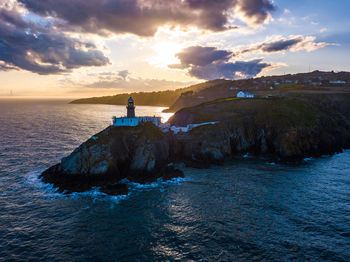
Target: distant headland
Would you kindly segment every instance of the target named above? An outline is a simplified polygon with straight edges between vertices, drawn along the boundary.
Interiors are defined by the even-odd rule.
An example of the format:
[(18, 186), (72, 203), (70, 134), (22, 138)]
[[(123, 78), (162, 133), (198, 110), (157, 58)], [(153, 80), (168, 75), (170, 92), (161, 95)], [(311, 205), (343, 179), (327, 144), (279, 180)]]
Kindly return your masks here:
[(226, 98), (236, 96), (239, 91), (247, 91), (257, 95), (284, 95), (288, 93), (303, 92), (337, 92), (348, 91), (350, 86), (350, 72), (332, 72), (315, 71), (308, 73), (291, 74), (276, 76), (266, 76), (252, 79), (232, 80), (224, 80), (220, 79), (207, 82), (172, 91), (170, 90), (154, 92), (145, 92), (121, 94), (110, 96), (87, 98), (75, 100), (70, 103), (77, 104), (101, 104), (124, 105), (126, 100), (131, 96), (137, 101), (138, 105), (170, 107), (164, 112), (175, 112), (182, 108), (192, 106), (222, 98)]

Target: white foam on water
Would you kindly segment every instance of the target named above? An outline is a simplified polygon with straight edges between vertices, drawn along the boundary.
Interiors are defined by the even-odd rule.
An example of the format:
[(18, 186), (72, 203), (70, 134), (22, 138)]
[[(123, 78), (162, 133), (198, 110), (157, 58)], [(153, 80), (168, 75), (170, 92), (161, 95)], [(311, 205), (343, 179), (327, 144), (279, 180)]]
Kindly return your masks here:
[(50, 198), (55, 197), (61, 197), (65, 195), (61, 193), (58, 193), (56, 188), (54, 188), (52, 184), (46, 183), (43, 182), (39, 177), (44, 170), (39, 170), (41, 171), (35, 171), (27, 173), (25, 183), (26, 184), (31, 186), (42, 196)]
[(88, 191), (82, 192), (76, 192), (68, 194), (62, 193), (57, 192), (57, 189), (52, 186), (54, 185), (47, 183), (43, 182), (39, 177), (43, 170), (39, 171), (35, 171), (27, 173), (25, 183), (33, 187), (36, 192), (42, 197), (51, 199), (54, 198), (63, 198), (78, 199), (83, 197), (87, 197), (91, 198), (93, 202), (100, 201), (111, 201), (114, 203), (119, 203), (120, 201), (129, 197), (130, 193), (127, 195), (122, 195), (114, 196), (106, 194), (107, 193), (100, 192), (98, 187), (95, 187)]
[(134, 182), (131, 182), (127, 183), (129, 187), (130, 186), (133, 189), (152, 189), (156, 188), (160, 186), (160, 182), (158, 181), (154, 182), (153, 182), (149, 184), (142, 184)]
[(86, 197), (91, 198), (93, 203), (100, 202), (114, 202), (112, 203), (117, 204), (122, 200), (124, 200), (130, 197), (130, 192), (126, 195), (119, 195), (115, 196), (104, 193), (99, 190), (99, 187), (93, 187), (91, 190), (83, 192), (75, 192), (68, 195), (67, 196), (74, 199), (79, 199), (83, 197)]
[(179, 177), (164, 181), (163, 180), (162, 178), (156, 179), (158, 180), (149, 184), (142, 184), (134, 182), (126, 182), (129, 187), (129, 190), (145, 190), (158, 189), (162, 191), (164, 190), (164, 186), (167, 185), (176, 184), (180, 184), (186, 181), (190, 181), (189, 180), (188, 178)]
[(93, 203), (98, 202), (111, 202), (111, 208), (113, 208), (114, 204), (118, 204), (122, 200), (128, 199), (133, 191), (139, 191), (159, 189), (160, 191), (164, 191), (164, 185), (177, 185), (189, 180), (189, 178), (185, 178), (181, 177), (175, 178), (165, 181), (161, 177), (156, 181), (149, 184), (143, 184), (127, 181), (129, 180), (125, 179), (120, 182), (128, 184), (129, 193), (126, 195), (119, 195), (115, 196), (111, 195), (101, 192), (99, 187), (93, 187), (91, 190), (83, 192), (74, 192), (69, 194), (61, 193), (57, 192), (57, 189), (51, 184), (43, 182), (39, 177), (43, 171), (41, 170), (27, 173), (26, 180), (26, 184), (30, 185), (41, 197), (52, 199), (55, 198), (67, 198), (73, 199), (90, 198)]
[(168, 184), (166, 185), (173, 184), (180, 184), (184, 182), (190, 181), (190, 179), (185, 177), (176, 177), (178, 178), (174, 178), (163, 182), (163, 184)]
[(267, 162), (268, 165), (274, 166), (278, 165), (274, 162)]

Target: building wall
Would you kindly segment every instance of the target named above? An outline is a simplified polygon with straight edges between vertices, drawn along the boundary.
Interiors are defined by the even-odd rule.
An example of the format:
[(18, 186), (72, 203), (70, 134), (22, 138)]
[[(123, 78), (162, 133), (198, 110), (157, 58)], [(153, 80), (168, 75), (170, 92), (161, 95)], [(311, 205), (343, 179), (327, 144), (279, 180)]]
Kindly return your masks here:
[(122, 117), (120, 118), (113, 118), (113, 125), (116, 126), (136, 126), (144, 122), (152, 122), (154, 125), (159, 126), (161, 123), (161, 118), (159, 117), (138, 117), (130, 118), (126, 117)]
[(254, 94), (247, 92), (241, 91), (237, 93), (237, 98), (253, 98), (254, 96)]
[(136, 118), (131, 118), (123, 117), (121, 118), (114, 118), (113, 121), (113, 125), (116, 126), (137, 126), (139, 123), (139, 119), (135, 117)]

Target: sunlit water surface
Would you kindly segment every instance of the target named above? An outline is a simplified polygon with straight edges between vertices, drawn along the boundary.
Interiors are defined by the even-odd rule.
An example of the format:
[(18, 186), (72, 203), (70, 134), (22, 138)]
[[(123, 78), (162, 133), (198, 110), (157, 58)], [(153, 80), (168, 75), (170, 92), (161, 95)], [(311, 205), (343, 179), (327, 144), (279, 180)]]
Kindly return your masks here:
[[(350, 151), (334, 156), (308, 160), (305, 164), (298, 166), (278, 165), (251, 158), (233, 160), (225, 165), (207, 170), (185, 169), (185, 178), (164, 183), (160, 181), (146, 186), (130, 184), (130, 194), (124, 197), (112, 197), (94, 191), (66, 196), (56, 193), (51, 187), (38, 180), (39, 173), (71, 152), (78, 145), (110, 124), (112, 115), (122, 116), (126, 110), (124, 106), (91, 105), (71, 105), (63, 101), (0, 101), (0, 261), (191, 261), (350, 261)], [(166, 118), (171, 115), (161, 115), (161, 108), (138, 106), (136, 113), (140, 115), (160, 115)]]

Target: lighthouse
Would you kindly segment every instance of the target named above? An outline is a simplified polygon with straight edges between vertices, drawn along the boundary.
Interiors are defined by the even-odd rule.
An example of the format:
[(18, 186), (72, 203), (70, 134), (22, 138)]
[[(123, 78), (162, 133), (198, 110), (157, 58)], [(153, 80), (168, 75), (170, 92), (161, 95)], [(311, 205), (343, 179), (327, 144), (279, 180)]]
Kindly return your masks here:
[(127, 116), (121, 117), (113, 117), (113, 126), (125, 126), (134, 127), (146, 122), (151, 122), (156, 126), (161, 126), (161, 117), (151, 116), (142, 116), (136, 117), (135, 114), (135, 104), (134, 100), (131, 96), (128, 100), (126, 108), (127, 110)]
[(126, 107), (127, 109), (127, 117), (130, 118), (135, 118), (135, 109), (134, 100), (131, 96), (128, 100), (128, 103)]

